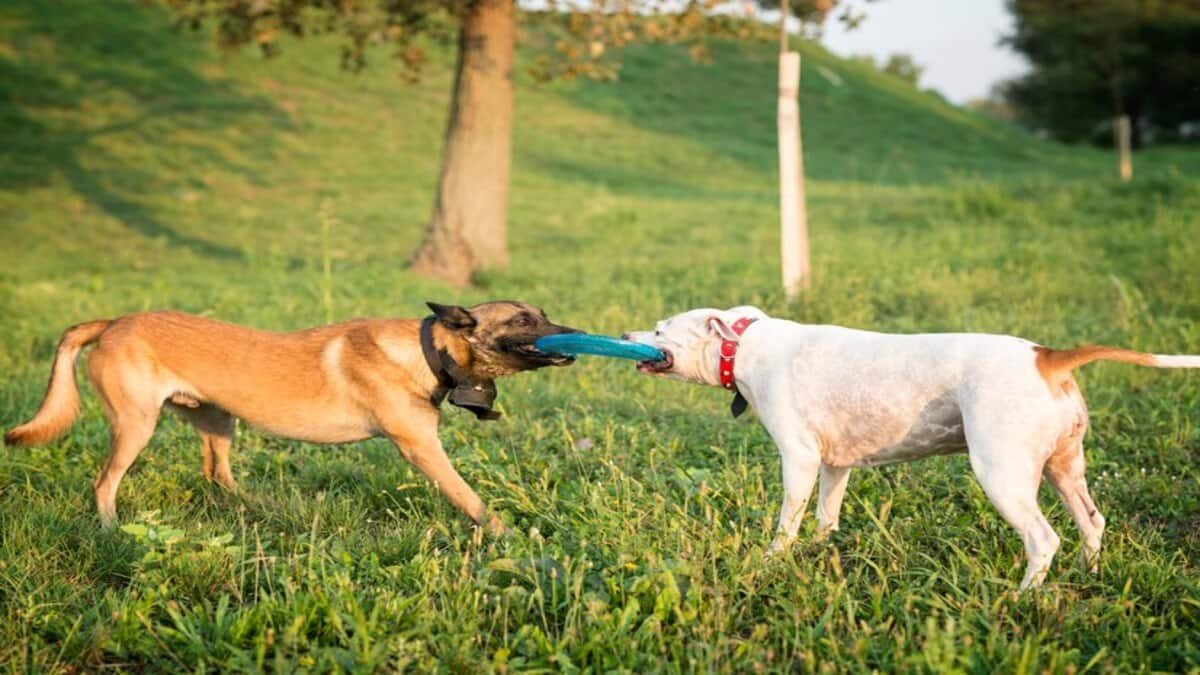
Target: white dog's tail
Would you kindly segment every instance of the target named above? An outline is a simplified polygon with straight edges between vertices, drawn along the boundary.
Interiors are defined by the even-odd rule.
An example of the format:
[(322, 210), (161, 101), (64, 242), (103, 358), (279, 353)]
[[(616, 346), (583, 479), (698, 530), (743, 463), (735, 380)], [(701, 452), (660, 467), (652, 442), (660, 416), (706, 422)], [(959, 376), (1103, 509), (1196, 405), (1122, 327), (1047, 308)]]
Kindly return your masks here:
[(1171, 355), (1153, 354), (1120, 348), (1097, 345), (1088, 345), (1069, 350), (1057, 350), (1040, 346), (1036, 347), (1036, 365), (1043, 378), (1052, 386), (1060, 386), (1067, 381), (1072, 370), (1097, 360), (1121, 361), (1149, 367), (1164, 368), (1200, 368), (1200, 355)]
[(1056, 350), (1044, 347), (1036, 347), (1039, 370), (1056, 372), (1069, 371), (1097, 360), (1105, 360), (1127, 362), (1149, 367), (1166, 368), (1200, 368), (1200, 356), (1192, 355), (1172, 355), (1152, 354), (1125, 349), (1098, 345), (1088, 345), (1069, 350)]
[(1153, 354), (1154, 361), (1153, 366), (1161, 368), (1200, 368), (1200, 356), (1192, 355), (1161, 355)]
[(106, 320), (96, 320), (71, 327), (65, 331), (59, 343), (50, 376), (49, 384), (41, 406), (31, 420), (7, 432), (4, 436), (5, 445), (37, 445), (47, 443), (61, 436), (73, 423), (78, 413), (79, 398), (75, 375), (75, 359), (83, 347), (97, 340), (112, 321)]

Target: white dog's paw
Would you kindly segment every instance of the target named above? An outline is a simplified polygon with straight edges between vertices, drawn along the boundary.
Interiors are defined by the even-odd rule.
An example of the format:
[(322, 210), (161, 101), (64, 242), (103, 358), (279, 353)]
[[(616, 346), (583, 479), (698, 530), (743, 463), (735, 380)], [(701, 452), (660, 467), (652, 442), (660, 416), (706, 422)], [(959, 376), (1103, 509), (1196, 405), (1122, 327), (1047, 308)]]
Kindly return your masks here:
[(839, 531), (839, 526), (836, 524), (825, 526), (818, 526), (815, 533), (815, 540), (819, 542), (826, 542), (831, 539), (833, 533)]
[(764, 553), (764, 558), (768, 559), (776, 557), (787, 551), (795, 541), (795, 537), (776, 536)]
[(1083, 566), (1087, 569), (1090, 574), (1095, 575), (1099, 575), (1099, 566), (1100, 550), (1098, 546), (1094, 546), (1090, 547), (1085, 544), (1081, 550), (1081, 558)]

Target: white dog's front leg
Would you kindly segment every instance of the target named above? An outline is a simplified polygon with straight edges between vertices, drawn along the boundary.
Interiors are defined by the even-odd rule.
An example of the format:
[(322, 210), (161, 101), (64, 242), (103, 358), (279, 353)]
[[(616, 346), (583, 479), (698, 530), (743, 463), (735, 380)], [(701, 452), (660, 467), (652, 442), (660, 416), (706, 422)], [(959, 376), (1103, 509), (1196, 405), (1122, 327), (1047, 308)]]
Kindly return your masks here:
[(818, 528), (818, 536), (823, 537), (827, 536), (830, 532), (838, 530), (840, 512), (847, 486), (850, 471), (850, 467), (838, 467), (822, 464), (820, 468), (820, 494), (817, 506)]
[(767, 551), (768, 555), (776, 554), (787, 549), (795, 539), (807, 504), (815, 484), (821, 463), (820, 455), (815, 444), (807, 441), (806, 435), (794, 432), (785, 435), (772, 432), (781, 452), (782, 473), (784, 493), (777, 533)]

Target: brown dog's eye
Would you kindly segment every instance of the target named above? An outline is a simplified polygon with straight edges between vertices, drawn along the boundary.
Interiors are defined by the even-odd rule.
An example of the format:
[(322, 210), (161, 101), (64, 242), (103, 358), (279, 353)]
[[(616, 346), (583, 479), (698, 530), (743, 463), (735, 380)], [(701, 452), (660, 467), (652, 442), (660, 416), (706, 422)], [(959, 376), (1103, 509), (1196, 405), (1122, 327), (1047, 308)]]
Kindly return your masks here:
[(520, 315), (516, 320), (516, 325), (523, 327), (528, 327), (534, 325), (533, 319), (526, 315)]

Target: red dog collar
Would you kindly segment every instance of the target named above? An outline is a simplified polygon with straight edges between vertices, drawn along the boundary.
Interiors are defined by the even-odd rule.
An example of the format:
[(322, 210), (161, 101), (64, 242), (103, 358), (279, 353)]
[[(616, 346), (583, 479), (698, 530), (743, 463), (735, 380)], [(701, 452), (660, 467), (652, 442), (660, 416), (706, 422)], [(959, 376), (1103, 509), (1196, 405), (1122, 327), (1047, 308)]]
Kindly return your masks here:
[[(729, 340), (723, 339), (720, 346), (719, 373), (721, 386), (727, 390), (734, 392), (736, 395), (731, 407), (731, 411), (734, 417), (739, 416), (745, 409), (748, 403), (738, 390), (734, 380), (734, 360), (740, 343), (736, 340)], [(749, 325), (757, 319), (742, 317), (732, 324), (731, 329), (739, 338)]]

